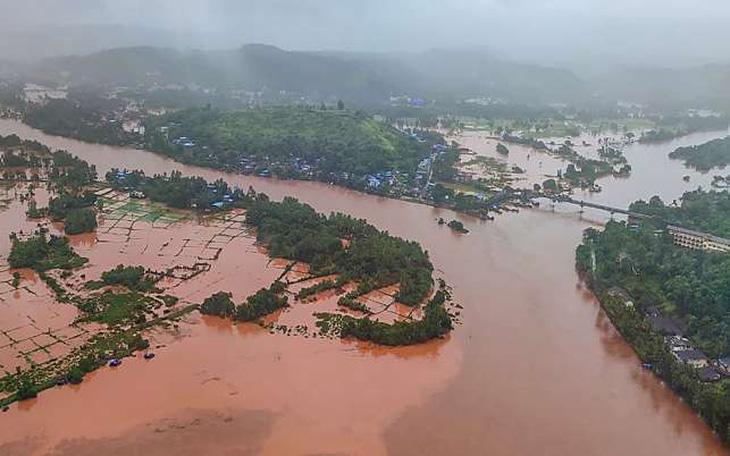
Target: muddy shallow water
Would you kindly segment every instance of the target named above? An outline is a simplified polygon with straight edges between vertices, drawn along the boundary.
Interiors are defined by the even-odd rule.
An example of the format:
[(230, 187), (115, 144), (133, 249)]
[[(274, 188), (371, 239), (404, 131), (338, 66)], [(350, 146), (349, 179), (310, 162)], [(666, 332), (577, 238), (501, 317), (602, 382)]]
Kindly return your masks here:
[[(365, 195), (322, 184), (257, 179), (181, 165), (148, 152), (94, 145), (48, 136), (12, 121), (0, 121), (0, 134), (16, 133), (69, 151), (97, 165), (101, 173), (112, 167), (142, 168), (149, 174), (177, 169), (211, 179), (219, 177), (244, 188), (250, 184), (276, 198), (292, 194), (321, 211), (337, 210), (364, 217), (380, 228), (423, 243), (438, 270), (453, 287), (456, 301), (464, 306), (464, 323), (446, 340), (411, 348), (385, 349), (357, 343), (275, 335), (251, 325), (234, 325), (224, 321), (192, 315), (177, 330), (152, 333), (153, 344), (162, 345), (155, 360), (129, 359), (118, 369), (103, 368), (77, 387), (53, 388), (0, 414), (0, 455), (259, 454), (445, 455), (728, 455), (701, 420), (654, 376), (642, 370), (636, 356), (618, 335), (575, 273), (573, 253), (583, 229), (603, 219), (600, 213), (577, 214), (575, 208), (558, 206), (499, 216), (495, 222), (484, 222), (430, 207)], [(632, 147), (626, 154), (635, 171), (630, 180), (600, 181), (605, 191), (593, 198), (619, 205), (652, 192), (673, 198), (707, 178), (666, 159), (673, 145)], [(461, 219), (471, 234), (462, 237), (435, 223), (438, 217)], [(228, 283), (252, 283), (252, 272), (233, 270), (237, 258), (231, 253)], [(696, 135), (680, 141), (704, 141), (706, 136)], [(693, 177), (688, 185), (680, 179), (686, 173)]]

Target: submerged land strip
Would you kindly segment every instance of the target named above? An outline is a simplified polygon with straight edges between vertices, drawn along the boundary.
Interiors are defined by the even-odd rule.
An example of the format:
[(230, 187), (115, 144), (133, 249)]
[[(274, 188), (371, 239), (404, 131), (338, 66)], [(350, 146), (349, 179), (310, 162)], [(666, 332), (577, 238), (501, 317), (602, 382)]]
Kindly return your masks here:
[[(12, 234), (8, 260), (13, 289), (32, 292), (25, 284), (28, 275), (36, 274), (47, 287), (54, 304), (77, 313), (65, 326), (20, 337), (9, 327), (7, 345), (0, 358), (5, 377), (0, 378), (1, 405), (35, 396), (40, 390), (59, 384), (81, 382), (85, 374), (107, 364), (114, 366), (136, 351), (144, 351), (145, 357), (154, 356), (144, 331), (156, 326), (176, 325), (193, 310), (263, 326), (273, 332), (292, 336), (330, 338), (348, 337), (385, 345), (408, 345), (445, 336), (459, 320), (460, 307), (452, 302), (449, 288), (441, 278), (434, 284), (432, 264), (420, 245), (382, 232), (365, 222), (342, 214), (322, 215), (292, 197), (274, 203), (265, 194), (228, 187), (222, 180), (211, 184), (200, 178), (173, 175), (148, 177), (138, 171), (110, 171), (103, 182), (97, 182), (94, 168), (70, 155), (20, 142), (13, 153), (38, 165), (27, 169), (38, 179), (14, 182), (16, 197), (11, 204), (27, 207), (26, 214), (38, 227), (31, 232)], [(180, 292), (187, 284), (204, 278), (230, 245), (244, 241), (263, 249), (281, 271), (275, 281), (236, 305), (222, 282), (211, 296), (193, 303)], [(92, 214), (89, 222), (80, 224), (72, 233), (96, 232), (98, 246), (120, 244), (120, 253), (128, 248), (141, 254), (172, 258), (173, 264), (163, 269), (125, 263), (103, 271), (76, 252), (67, 239), (45, 220), (62, 221), (65, 232), (77, 212)], [(150, 244), (150, 235), (139, 237), (144, 231), (174, 232), (176, 225), (201, 224), (203, 238), (175, 238)], [(35, 199), (40, 192), (48, 195), (48, 207), (41, 207)], [(271, 316), (284, 310), (284, 317)]]

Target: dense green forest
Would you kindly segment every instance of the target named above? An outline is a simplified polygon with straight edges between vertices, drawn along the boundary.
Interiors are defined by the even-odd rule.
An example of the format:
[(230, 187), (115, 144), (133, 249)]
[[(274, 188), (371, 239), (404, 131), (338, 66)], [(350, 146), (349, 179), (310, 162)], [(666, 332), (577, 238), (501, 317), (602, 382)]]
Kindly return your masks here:
[[(713, 358), (728, 356), (730, 347), (730, 255), (684, 249), (673, 244), (671, 236), (661, 229), (662, 221), (648, 221), (639, 225), (610, 221), (603, 231), (588, 229), (576, 253), (577, 264), (590, 288), (599, 296), (604, 307), (614, 323), (644, 361), (706, 419), (725, 441), (730, 439), (730, 390), (726, 381), (716, 384), (700, 383), (695, 370), (675, 361), (661, 335), (655, 332), (648, 323), (647, 314), (650, 309), (659, 309), (662, 314), (678, 322), (691, 342)], [(666, 207), (655, 197), (650, 203), (636, 202), (631, 209), (641, 208), (697, 228), (718, 228), (730, 226), (730, 212), (715, 205), (727, 203), (728, 194), (694, 192), (686, 194), (680, 207)], [(609, 291), (614, 287), (619, 287), (628, 292), (633, 305), (628, 305)]]
[[(258, 229), (258, 240), (269, 246), (271, 256), (307, 262), (315, 272), (329, 272), (343, 275), (347, 279), (367, 284), (370, 290), (400, 283), (399, 301), (413, 305), (420, 303), (426, 296), (433, 283), (431, 276), (433, 267), (427, 255), (416, 242), (410, 242), (378, 230), (364, 220), (359, 220), (339, 213), (326, 216), (319, 214), (311, 207), (293, 198), (286, 198), (281, 202), (271, 202), (266, 195), (249, 192), (250, 202), (247, 209), (247, 222)], [(347, 248), (343, 247), (342, 238), (351, 242)]]
[(630, 210), (636, 212), (655, 216), (670, 224), (713, 234), (717, 236), (730, 238), (730, 194), (726, 191), (708, 191), (696, 190), (684, 194), (680, 203), (667, 205), (657, 196), (652, 197), (648, 202), (641, 200), (635, 202), (630, 205)]
[[(240, 111), (223, 111), (212, 109), (193, 109), (176, 112), (150, 122), (148, 126), (148, 144), (153, 148), (184, 162), (219, 167), (223, 165), (240, 166), (242, 160), (275, 168), (275, 163), (284, 164), (298, 159), (324, 173), (347, 172), (362, 175), (387, 170), (414, 171), (418, 162), (430, 154), (429, 146), (365, 115), (346, 111), (290, 108), (272, 108)], [(174, 145), (173, 141), (182, 137), (190, 139), (194, 146)], [(168, 127), (165, 139), (160, 132), (159, 127)]]
[(708, 171), (715, 167), (719, 167), (723, 168), (730, 163), (730, 136), (716, 139), (699, 145), (682, 147), (678, 148), (669, 154), (670, 158), (677, 159), (682, 159), (686, 165), (697, 169), (701, 171)]

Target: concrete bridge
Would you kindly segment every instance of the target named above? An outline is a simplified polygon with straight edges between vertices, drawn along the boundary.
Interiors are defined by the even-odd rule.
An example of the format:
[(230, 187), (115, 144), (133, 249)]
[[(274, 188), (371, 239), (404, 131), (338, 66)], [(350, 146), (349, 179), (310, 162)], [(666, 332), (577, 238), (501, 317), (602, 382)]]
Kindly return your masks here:
[(627, 215), (628, 216), (635, 219), (652, 219), (654, 216), (644, 214), (630, 211), (626, 209), (618, 208), (582, 200), (578, 200), (568, 197), (548, 197), (555, 202), (573, 204), (581, 207), (581, 209), (585, 207), (601, 210), (608, 212), (612, 215), (617, 214)]

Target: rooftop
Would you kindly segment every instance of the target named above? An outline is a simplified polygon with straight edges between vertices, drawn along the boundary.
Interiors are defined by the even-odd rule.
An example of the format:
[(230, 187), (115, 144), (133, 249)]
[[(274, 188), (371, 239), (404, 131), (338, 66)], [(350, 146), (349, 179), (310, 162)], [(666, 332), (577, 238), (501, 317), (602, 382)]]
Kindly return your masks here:
[(730, 246), (730, 240), (725, 238), (720, 237), (707, 233), (686, 229), (671, 225), (666, 226), (670, 232), (675, 232), (691, 236), (700, 237), (711, 241)]

